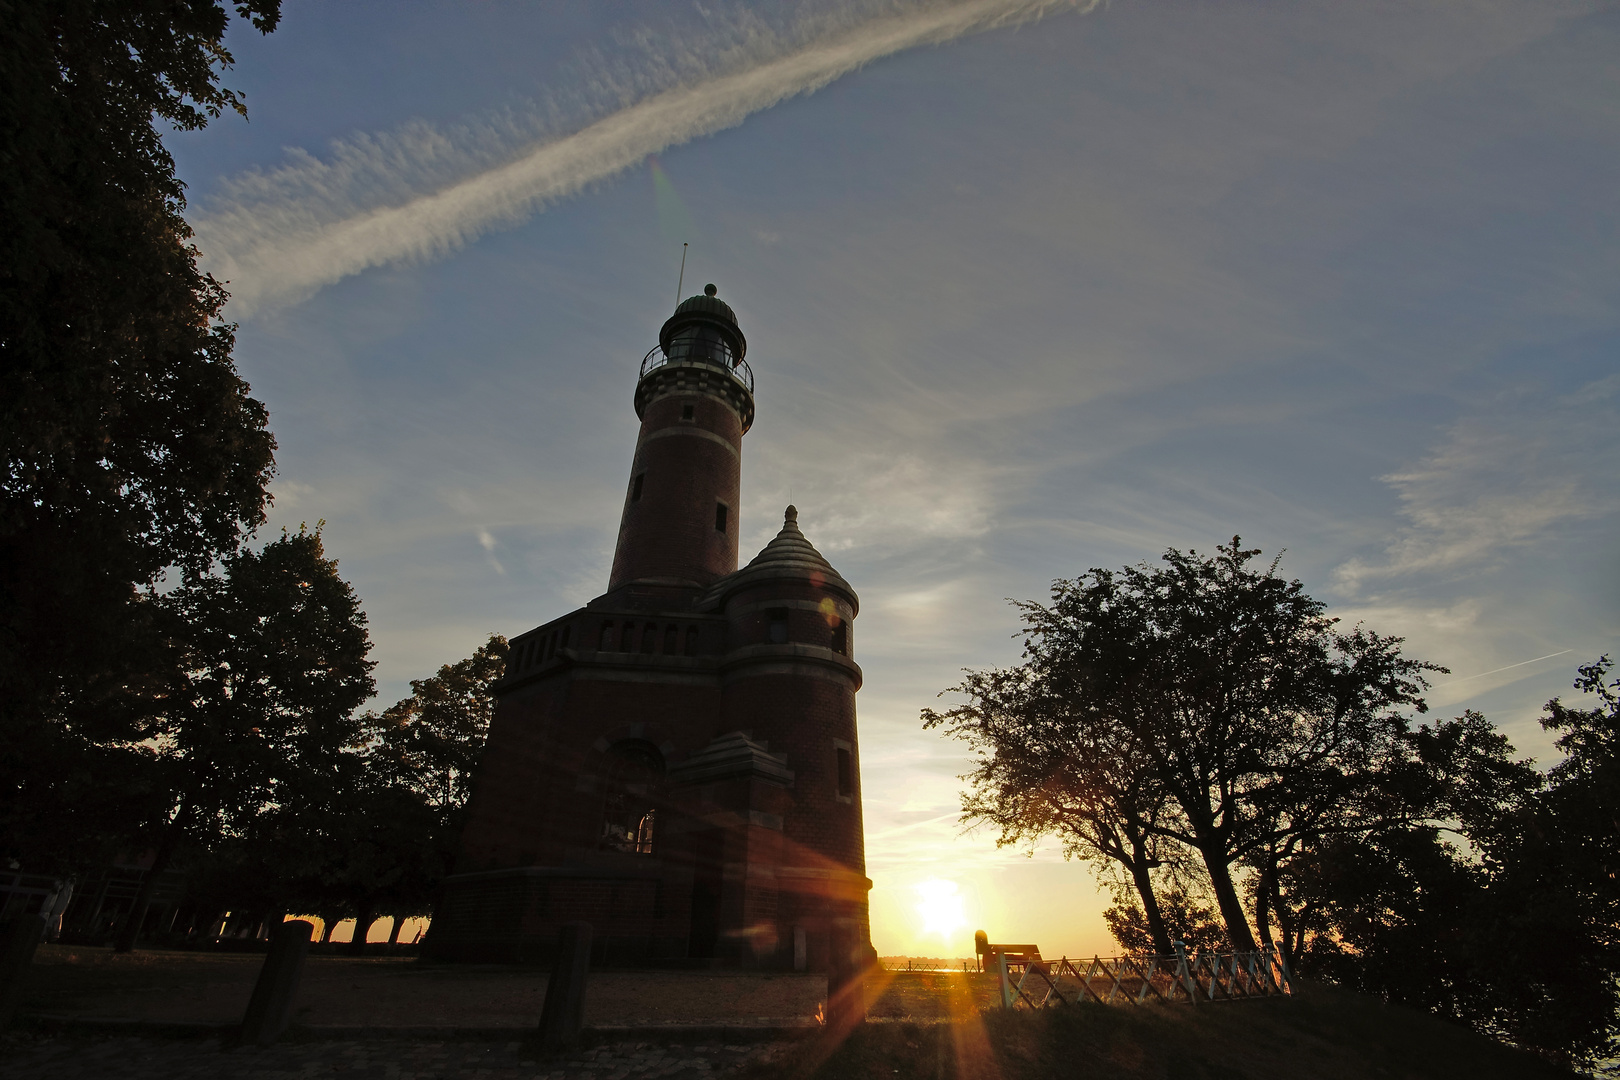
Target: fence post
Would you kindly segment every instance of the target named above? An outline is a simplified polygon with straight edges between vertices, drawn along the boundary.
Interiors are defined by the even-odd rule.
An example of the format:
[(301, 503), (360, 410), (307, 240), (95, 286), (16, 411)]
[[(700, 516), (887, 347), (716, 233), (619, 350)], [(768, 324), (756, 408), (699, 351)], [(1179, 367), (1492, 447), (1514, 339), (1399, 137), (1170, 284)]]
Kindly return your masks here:
[(0, 930), (0, 1031), (8, 1026), (19, 1003), (35, 951), (46, 929), (46, 918), (37, 915), (19, 914)]
[(1003, 1009), (1011, 1009), (1013, 1000), (1008, 975), (1006, 954), (1003, 950), (995, 953), (999, 978), (1001, 1004)]
[(293, 1003), (314, 928), (311, 922), (296, 920), (283, 922), (273, 929), (270, 946), (242, 1022), (241, 1037), (243, 1042), (262, 1046), (274, 1043), (285, 1030), (291, 1019)]
[(1195, 1005), (1198, 1001), (1198, 987), (1189, 970), (1187, 955), (1184, 942), (1178, 940), (1173, 943), (1176, 950), (1177, 965), (1176, 976), (1189, 996), (1189, 1001)]
[(570, 1046), (577, 1042), (583, 1027), (584, 1006), (593, 932), (591, 924), (583, 922), (570, 922), (562, 925), (559, 932), (558, 945), (549, 980), (539, 1025), (540, 1043), (549, 1048)]
[(1291, 973), (1288, 967), (1284, 954), (1272, 943), (1268, 943), (1266, 949), (1273, 964), (1282, 977), (1282, 988), (1285, 993), (1293, 993), (1295, 989)]

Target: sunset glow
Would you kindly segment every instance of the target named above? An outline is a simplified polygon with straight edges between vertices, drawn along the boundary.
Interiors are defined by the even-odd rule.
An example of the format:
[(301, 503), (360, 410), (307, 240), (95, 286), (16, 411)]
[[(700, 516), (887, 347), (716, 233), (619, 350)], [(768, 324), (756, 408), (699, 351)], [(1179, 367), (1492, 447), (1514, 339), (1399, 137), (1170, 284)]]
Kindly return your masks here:
[(956, 882), (942, 879), (931, 879), (915, 884), (914, 889), (917, 896), (916, 909), (922, 934), (951, 940), (968, 924), (963, 897)]

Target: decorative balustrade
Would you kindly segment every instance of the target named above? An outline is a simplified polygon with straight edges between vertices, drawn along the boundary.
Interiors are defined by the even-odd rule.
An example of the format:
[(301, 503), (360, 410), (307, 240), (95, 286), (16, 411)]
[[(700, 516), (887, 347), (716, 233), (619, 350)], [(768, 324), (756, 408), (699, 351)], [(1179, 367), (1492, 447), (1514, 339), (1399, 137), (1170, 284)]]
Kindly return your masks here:
[(754, 378), (750, 367), (745, 360), (734, 356), (724, 341), (707, 341), (692, 345), (677, 340), (673, 345), (671, 354), (666, 354), (661, 346), (655, 346), (642, 360), (639, 378), (644, 378), (651, 372), (659, 368), (672, 365), (685, 365), (700, 366), (720, 370), (734, 379), (752, 394), (754, 390)]

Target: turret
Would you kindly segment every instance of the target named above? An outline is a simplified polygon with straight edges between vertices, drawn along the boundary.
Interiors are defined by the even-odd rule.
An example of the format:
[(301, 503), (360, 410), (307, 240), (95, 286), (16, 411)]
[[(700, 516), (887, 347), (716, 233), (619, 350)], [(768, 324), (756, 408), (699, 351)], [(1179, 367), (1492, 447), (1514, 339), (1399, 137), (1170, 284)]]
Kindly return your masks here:
[(753, 376), (744, 359), (747, 344), (731, 308), (718, 298), (713, 284), (681, 303), (660, 331), (659, 342), (643, 360), (634, 400), (641, 422), (608, 590), (636, 582), (669, 585), (707, 585), (737, 569), (741, 439), (754, 420)]

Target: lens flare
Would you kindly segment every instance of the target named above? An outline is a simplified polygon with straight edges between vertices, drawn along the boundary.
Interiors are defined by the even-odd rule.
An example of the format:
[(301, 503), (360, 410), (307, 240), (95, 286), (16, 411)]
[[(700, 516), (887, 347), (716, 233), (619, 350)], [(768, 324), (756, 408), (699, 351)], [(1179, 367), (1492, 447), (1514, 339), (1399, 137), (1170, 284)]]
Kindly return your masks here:
[(648, 162), (653, 183), (658, 226), (665, 239), (672, 243), (689, 241), (696, 238), (696, 233), (688, 210), (656, 157), (650, 155)]

